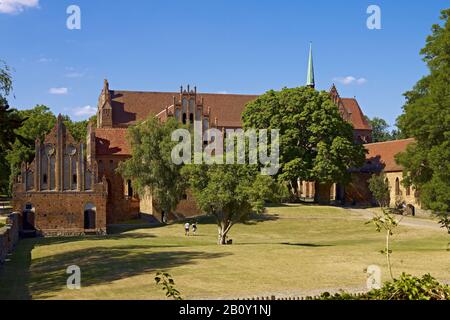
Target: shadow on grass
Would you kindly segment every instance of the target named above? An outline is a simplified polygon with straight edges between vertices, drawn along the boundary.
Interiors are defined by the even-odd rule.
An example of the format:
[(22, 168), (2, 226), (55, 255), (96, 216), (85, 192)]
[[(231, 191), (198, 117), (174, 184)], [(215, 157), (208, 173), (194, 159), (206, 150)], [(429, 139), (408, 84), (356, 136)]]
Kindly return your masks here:
[(244, 225), (255, 225), (259, 223), (271, 221), (275, 221), (279, 219), (279, 215), (277, 214), (268, 214), (265, 213), (261, 214), (251, 214), (248, 220), (243, 222)]
[[(201, 216), (192, 218), (188, 218), (171, 223), (171, 225), (183, 225), (187, 222), (191, 223), (196, 223), (200, 226), (201, 225), (218, 225), (215, 217), (211, 215), (205, 215)], [(275, 221), (279, 219), (279, 214), (266, 214), (268, 213), (258, 214), (254, 213), (249, 216), (247, 220), (240, 222), (240, 224), (249, 225), (256, 225), (254, 224), (270, 221)], [(163, 225), (159, 227), (164, 227)]]
[(29, 291), (28, 285), (30, 277), (31, 254), (36, 241), (27, 239), (20, 241), (14, 253), (10, 256), (8, 261), (2, 266), (0, 266), (0, 300), (31, 300), (31, 295)]
[[(197, 260), (211, 259), (220, 258), (230, 254), (226, 253), (209, 253), (194, 251), (171, 251), (149, 252), (149, 250), (157, 247), (149, 245), (122, 245), (124, 246), (101, 247), (95, 247), (57, 254), (43, 258), (35, 259), (32, 266), (32, 276), (30, 286), (33, 295), (37, 295), (41, 298), (53, 298), (57, 292), (65, 289), (67, 279), (68, 275), (65, 272), (67, 267), (73, 265), (79, 266), (81, 270), (81, 280), (83, 288), (94, 285), (107, 284), (114, 281), (148, 273), (149, 279), (153, 279), (153, 273), (160, 270), (166, 270), (175, 267), (188, 264), (193, 264)], [(161, 246), (161, 248), (170, 248), (167, 246)]]
[(318, 244), (306, 243), (280, 243), (283, 245), (291, 246), (306, 247), (312, 248), (329, 247), (333, 247), (333, 245)]

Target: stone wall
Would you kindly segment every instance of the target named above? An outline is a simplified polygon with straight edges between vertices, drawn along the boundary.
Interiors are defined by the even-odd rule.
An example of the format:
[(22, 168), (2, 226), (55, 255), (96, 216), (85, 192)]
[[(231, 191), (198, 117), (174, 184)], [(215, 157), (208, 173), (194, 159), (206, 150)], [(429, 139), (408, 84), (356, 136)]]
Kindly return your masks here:
[[(389, 172), (385, 174), (389, 184), (390, 192), (390, 206), (395, 207), (404, 202), (407, 205), (413, 205), (417, 209), (421, 209), (421, 205), (416, 193), (415, 189), (412, 187), (408, 189), (402, 184), (403, 178), (403, 172)], [(398, 185), (396, 184), (398, 180)]]
[(108, 186), (108, 197), (106, 213), (107, 215), (107, 224), (114, 224), (137, 218), (139, 215), (139, 199), (135, 191), (130, 197), (126, 183), (121, 175), (116, 171), (121, 161), (125, 161), (129, 157), (121, 156), (97, 156), (99, 180), (105, 176)]
[(0, 265), (4, 263), (9, 253), (13, 251), (17, 244), (19, 239), (19, 214), (13, 213), (8, 216), (7, 225), (0, 229)]

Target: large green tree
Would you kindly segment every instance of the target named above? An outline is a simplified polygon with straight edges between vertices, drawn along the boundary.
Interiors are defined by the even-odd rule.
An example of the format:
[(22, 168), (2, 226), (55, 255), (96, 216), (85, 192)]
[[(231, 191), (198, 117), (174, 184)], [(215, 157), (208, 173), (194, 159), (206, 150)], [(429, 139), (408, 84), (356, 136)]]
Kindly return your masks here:
[(420, 51), (430, 70), (430, 74), (421, 79), (410, 92), (405, 93), (406, 101), (404, 112), (398, 119), (398, 126), (405, 135), (416, 138), (416, 143), (410, 146), (407, 151), (397, 157), (398, 163), (403, 164), (406, 184), (415, 186), (419, 192), (422, 204), (426, 208), (439, 212), (450, 212), (450, 206), (450, 23), (449, 19), (450, 9), (442, 10), (441, 23), (433, 25), (431, 34), (426, 41), (426, 46)]
[(226, 244), (227, 236), (232, 227), (239, 222), (244, 222), (252, 212), (261, 213), (263, 210), (265, 200), (276, 201), (283, 195), (282, 187), (276, 183), (270, 176), (261, 175), (257, 166), (234, 164), (223, 164), (201, 165), (191, 164), (183, 167), (182, 172), (184, 177), (187, 179), (189, 187), (195, 198), (199, 207), (202, 211), (215, 217), (218, 228), (218, 244), (222, 245)]
[(281, 91), (270, 91), (247, 105), (243, 115), (243, 122), (246, 129), (252, 128), (259, 129), (280, 129), (280, 164), (281, 168), (278, 175), (279, 179), (290, 184), (296, 194), (297, 178), (306, 181), (315, 181), (327, 184), (335, 182), (347, 182), (350, 177), (349, 168), (362, 166), (365, 156), (365, 152), (362, 146), (354, 144), (353, 128), (350, 124), (343, 120), (336, 105), (332, 101), (328, 93), (324, 91), (320, 92), (308, 87), (301, 87), (290, 89), (285, 88)]
[(11, 75), (10, 68), (0, 60), (0, 154), (4, 154), (6, 150), (11, 148), (12, 143), (18, 138), (22, 139), (24, 141), (23, 137), (17, 134), (16, 129), (20, 128), (23, 120), (19, 115), (15, 109), (10, 108), (8, 103), (7, 98), (10, 94), (12, 89), (12, 79)]
[(146, 120), (128, 129), (128, 139), (132, 149), (132, 157), (119, 165), (118, 172), (126, 179), (130, 179), (134, 187), (138, 194), (143, 195), (147, 192), (151, 192), (156, 205), (167, 214), (174, 210), (184, 194), (185, 188), (185, 184), (180, 172), (182, 166), (174, 164), (171, 158), (171, 153), (176, 144), (171, 140), (172, 132), (181, 127), (176, 120), (171, 118), (166, 122), (162, 123), (151, 114)]

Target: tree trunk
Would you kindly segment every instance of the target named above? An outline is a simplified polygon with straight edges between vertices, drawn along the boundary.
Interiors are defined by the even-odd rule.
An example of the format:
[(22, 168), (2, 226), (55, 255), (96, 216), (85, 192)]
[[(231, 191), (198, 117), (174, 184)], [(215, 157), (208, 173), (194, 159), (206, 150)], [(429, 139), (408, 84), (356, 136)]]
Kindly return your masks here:
[(390, 232), (388, 229), (386, 239), (386, 254), (388, 267), (390, 275), (392, 280), (394, 280), (391, 263), (390, 256), (390, 249), (389, 242), (390, 236)]
[(233, 224), (229, 221), (227, 222), (222, 222), (218, 224), (218, 244), (221, 245), (226, 245), (227, 243), (227, 235), (231, 228)]

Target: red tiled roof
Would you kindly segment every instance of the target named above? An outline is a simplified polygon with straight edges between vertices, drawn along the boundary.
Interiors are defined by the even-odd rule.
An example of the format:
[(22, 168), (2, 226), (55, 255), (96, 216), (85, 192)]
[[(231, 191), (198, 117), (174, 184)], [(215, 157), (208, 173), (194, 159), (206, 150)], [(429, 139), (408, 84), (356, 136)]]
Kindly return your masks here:
[[(113, 118), (113, 126), (126, 127), (147, 118), (150, 113), (159, 114), (164, 108), (173, 104), (173, 96), (178, 97), (180, 93), (170, 92), (142, 92), (120, 91), (110, 91), (112, 100)], [(214, 123), (216, 117), (218, 120), (218, 126), (241, 126), (241, 115), (247, 103), (259, 97), (255, 95), (219, 94), (209, 94), (198, 94), (198, 98), (204, 97), (204, 110), (211, 108), (211, 122)]]
[(371, 130), (371, 127), (367, 121), (356, 99), (352, 98), (341, 98), (342, 102), (350, 115), (350, 120), (354, 128), (358, 130)]
[[(126, 128), (140, 121), (145, 120), (151, 112), (156, 115), (161, 113), (167, 107), (173, 105), (173, 97), (177, 97), (181, 94), (178, 92), (142, 92), (115, 90), (110, 90), (113, 122), (114, 129), (97, 129), (96, 134), (97, 139), (96, 143), (98, 155), (127, 155), (131, 154), (130, 149), (126, 140)], [(226, 94), (217, 94), (208, 93), (204, 94), (198, 94), (198, 98), (203, 98), (205, 112), (209, 109), (211, 110), (210, 119), (211, 126), (214, 126), (217, 118), (217, 127), (238, 128), (242, 127), (241, 115), (247, 103), (258, 98), (258, 95)], [(350, 119), (355, 129), (371, 130), (370, 126), (367, 122), (361, 109), (355, 99), (342, 98), (342, 103), (351, 115)]]
[(368, 144), (364, 145), (368, 152), (366, 159), (368, 163), (369, 161), (371, 166), (381, 165), (381, 169), (382, 169), (386, 172), (394, 172), (403, 170), (402, 166), (396, 163), (395, 158), (396, 155), (405, 151), (409, 145), (415, 142), (415, 139), (403, 139), (405, 140), (400, 140), (377, 143)]
[(131, 150), (127, 141), (126, 137), (127, 129), (121, 128), (110, 129), (100, 128), (95, 129), (96, 143), (96, 155), (131, 155)]
[[(159, 114), (164, 108), (173, 104), (173, 97), (179, 95), (179, 92), (144, 92), (122, 91), (112, 90), (111, 92), (113, 115), (113, 125), (117, 127), (127, 127), (148, 117), (149, 113)], [(241, 127), (241, 116), (246, 104), (251, 101), (257, 99), (259, 95), (220, 94), (217, 94), (205, 93), (198, 96), (204, 98), (204, 111), (211, 107), (211, 116), (210, 120), (212, 125), (217, 117), (218, 120), (218, 127)], [(348, 98), (341, 98), (345, 107), (351, 115), (350, 120), (355, 129), (364, 130), (372, 130), (366, 119), (356, 99)]]

